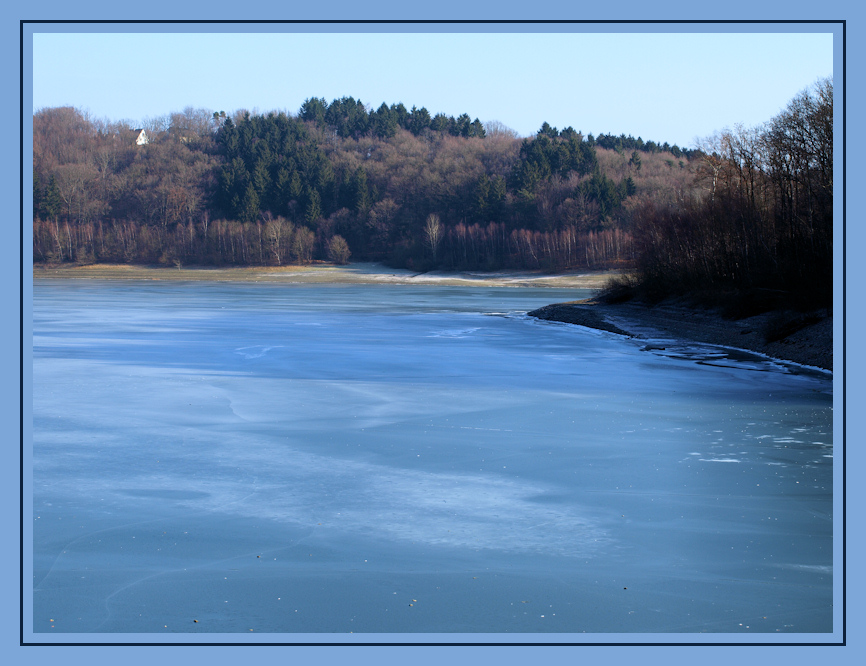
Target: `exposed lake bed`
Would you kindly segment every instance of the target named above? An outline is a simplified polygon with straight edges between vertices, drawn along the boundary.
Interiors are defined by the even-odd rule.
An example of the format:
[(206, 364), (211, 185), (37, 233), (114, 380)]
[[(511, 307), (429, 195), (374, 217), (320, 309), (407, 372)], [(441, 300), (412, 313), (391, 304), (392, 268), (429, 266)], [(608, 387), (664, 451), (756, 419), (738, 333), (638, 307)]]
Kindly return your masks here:
[[(831, 371), (833, 367), (833, 317), (825, 312), (803, 314), (797, 312), (771, 311), (737, 319), (724, 317), (718, 309), (685, 305), (674, 300), (650, 306), (639, 302), (608, 304), (594, 298), (578, 302), (547, 305), (529, 313), (544, 320), (575, 324), (649, 340), (653, 349), (659, 351), (676, 346), (676, 340), (690, 340), (728, 348), (734, 350), (751, 351), (764, 356)], [(768, 340), (767, 330), (773, 327), (789, 326), (790, 331), (780, 331), (776, 338)]]
[(593, 295), (563, 287), (504, 286), (394, 283), (251, 284), (38, 279), (34, 291), (34, 630), (38, 632), (521, 633), (694, 632), (824, 632), (832, 630), (832, 381), (819, 373), (797, 374), (758, 358), (713, 365), (647, 352), (639, 341), (594, 330), (538, 321), (524, 314), (548, 303)]
[(430, 271), (421, 273), (407, 269), (391, 268), (380, 263), (357, 262), (342, 266), (324, 262), (308, 265), (265, 266), (257, 267), (182, 267), (174, 268), (119, 264), (56, 265), (40, 264), (34, 266), (34, 278), (75, 279), (132, 280), (203, 282), (241, 282), (323, 284), (399, 284), (455, 286), (511, 286), (558, 287), (592, 289), (601, 289), (613, 275), (618, 275), (620, 271), (589, 271), (553, 274), (537, 271), (470, 272)]

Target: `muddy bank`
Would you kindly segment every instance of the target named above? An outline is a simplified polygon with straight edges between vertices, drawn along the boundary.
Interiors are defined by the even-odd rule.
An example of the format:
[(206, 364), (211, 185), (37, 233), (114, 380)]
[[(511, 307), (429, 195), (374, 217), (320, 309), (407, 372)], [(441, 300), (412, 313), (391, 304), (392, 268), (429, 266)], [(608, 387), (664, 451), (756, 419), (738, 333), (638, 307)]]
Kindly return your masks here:
[(666, 336), (754, 351), (775, 358), (832, 371), (833, 361), (833, 318), (825, 313), (812, 313), (805, 315), (797, 313), (773, 312), (737, 320), (724, 319), (717, 310), (689, 307), (672, 302), (650, 307), (639, 303), (605, 304), (592, 299), (578, 302), (553, 304), (528, 313), (541, 319), (575, 324), (639, 338)]

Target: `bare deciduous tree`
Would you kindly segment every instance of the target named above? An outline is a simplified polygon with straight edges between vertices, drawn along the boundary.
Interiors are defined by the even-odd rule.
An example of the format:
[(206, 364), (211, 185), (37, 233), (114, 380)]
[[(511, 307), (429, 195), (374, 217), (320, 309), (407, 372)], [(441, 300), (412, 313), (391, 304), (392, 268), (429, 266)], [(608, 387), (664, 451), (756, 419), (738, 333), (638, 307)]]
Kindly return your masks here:
[(515, 139), (519, 138), (519, 134), (514, 130), (497, 120), (491, 120), (484, 123), (484, 129), (487, 137), (493, 138), (496, 137), (503, 137)]
[(310, 263), (312, 259), (312, 255), (315, 239), (315, 235), (308, 227), (301, 227), (295, 233), (292, 245), (293, 252), (295, 256), (300, 263)]
[(434, 260), (436, 259), (438, 248), (442, 238), (442, 227), (438, 215), (432, 213), (427, 216), (425, 226), (425, 237), (426, 243), (431, 250)]
[(328, 243), (328, 256), (332, 262), (342, 265), (348, 263), (348, 260), (351, 253), (347, 243), (343, 237), (339, 235), (334, 235)]
[(277, 266), (282, 265), (282, 240), (284, 221), (282, 217), (267, 219), (264, 232), (268, 248), (273, 256)]

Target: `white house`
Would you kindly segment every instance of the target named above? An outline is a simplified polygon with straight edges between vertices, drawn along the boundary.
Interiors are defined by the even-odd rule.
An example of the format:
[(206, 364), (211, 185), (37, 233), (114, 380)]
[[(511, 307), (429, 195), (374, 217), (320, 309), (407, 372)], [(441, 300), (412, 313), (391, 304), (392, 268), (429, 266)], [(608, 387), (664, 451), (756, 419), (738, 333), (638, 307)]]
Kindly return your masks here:
[(145, 130), (140, 128), (138, 129), (133, 129), (132, 134), (135, 138), (136, 145), (144, 145), (149, 143), (149, 139)]

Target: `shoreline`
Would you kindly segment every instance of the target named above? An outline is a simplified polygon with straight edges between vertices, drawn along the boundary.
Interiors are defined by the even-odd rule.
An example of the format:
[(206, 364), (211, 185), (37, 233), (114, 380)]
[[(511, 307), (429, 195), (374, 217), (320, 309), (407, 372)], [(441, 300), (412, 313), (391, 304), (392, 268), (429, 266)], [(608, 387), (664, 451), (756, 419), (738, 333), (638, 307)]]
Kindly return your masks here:
[(117, 264), (63, 265), (59, 266), (33, 265), (33, 279), (81, 279), (226, 282), (367, 284), (409, 284), (484, 287), (492, 286), (578, 288), (598, 290), (603, 288), (612, 276), (618, 275), (620, 271), (593, 271), (553, 274), (532, 271), (462, 272), (432, 272), (419, 273), (404, 269), (389, 268), (383, 264), (360, 262), (341, 266), (323, 263), (304, 266), (215, 268), (211, 267), (187, 267), (176, 268)]
[[(753, 352), (772, 358), (833, 372), (833, 316), (814, 312), (810, 317), (791, 312), (770, 312), (737, 320), (723, 318), (718, 310), (684, 305), (671, 301), (652, 306), (631, 302), (616, 304), (606, 304), (593, 299), (548, 305), (527, 314), (543, 320), (574, 324), (636, 338), (660, 338), (671, 337)], [(770, 337), (778, 339), (767, 340), (767, 331), (776, 332)]]
[[(738, 320), (724, 319), (718, 310), (691, 306), (672, 301), (650, 306), (635, 302), (609, 304), (594, 299), (552, 304), (527, 313), (539, 319), (579, 325), (635, 338), (662, 337), (667, 336), (754, 352), (773, 358), (831, 371), (833, 367), (833, 316), (814, 315), (815, 321), (798, 327), (795, 322), (803, 316), (792, 313), (771, 312)], [(232, 282), (278, 284), (379, 284), (481, 287), (517, 287), (566, 288), (602, 290), (619, 271), (612, 270), (549, 274), (536, 271), (458, 272), (416, 272), (388, 267), (383, 264), (358, 262), (342, 266), (324, 263), (305, 266), (216, 268), (212, 267), (176, 268), (119, 264), (63, 265), (59, 266), (33, 265), (33, 279), (130, 280), (180, 282)], [(775, 326), (782, 329), (793, 321), (793, 330), (770, 342), (766, 340), (765, 332)]]

